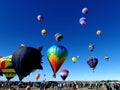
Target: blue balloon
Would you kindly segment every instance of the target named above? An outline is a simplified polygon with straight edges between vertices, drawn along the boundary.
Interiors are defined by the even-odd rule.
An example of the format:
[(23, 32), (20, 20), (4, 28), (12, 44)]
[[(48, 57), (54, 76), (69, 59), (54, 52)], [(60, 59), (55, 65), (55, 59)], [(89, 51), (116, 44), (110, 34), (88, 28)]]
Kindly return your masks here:
[(92, 56), (87, 59), (87, 63), (90, 67), (91, 69), (92, 67), (93, 72), (98, 63), (98, 59), (96, 57)]
[(65, 80), (67, 77), (69, 73), (70, 72), (66, 69), (64, 69), (60, 71), (60, 75), (63, 80)]

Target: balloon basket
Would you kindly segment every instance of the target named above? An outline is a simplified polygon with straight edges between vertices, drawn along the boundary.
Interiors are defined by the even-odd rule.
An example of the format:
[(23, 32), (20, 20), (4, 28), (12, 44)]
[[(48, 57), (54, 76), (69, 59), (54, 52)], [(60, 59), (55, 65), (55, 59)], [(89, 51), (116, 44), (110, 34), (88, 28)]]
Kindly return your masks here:
[(92, 72), (94, 72), (94, 68), (92, 68)]
[(56, 75), (51, 76), (54, 78), (56, 78)]

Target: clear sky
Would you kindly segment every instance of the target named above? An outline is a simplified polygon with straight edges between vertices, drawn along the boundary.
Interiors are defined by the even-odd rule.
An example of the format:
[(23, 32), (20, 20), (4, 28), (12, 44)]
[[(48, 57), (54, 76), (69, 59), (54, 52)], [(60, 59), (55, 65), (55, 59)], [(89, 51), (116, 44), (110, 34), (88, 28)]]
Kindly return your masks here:
[[(62, 80), (59, 73), (61, 69), (69, 69), (69, 75), (66, 80), (111, 80), (115, 79), (116, 80), (120, 80), (120, 72), (119, 74), (120, 66), (120, 35), (120, 0), (1, 0), (0, 3), (0, 42), (1, 40), (0, 49), (0, 55), (3, 56), (11, 55), (22, 43), (27, 46), (31, 46), (36, 48), (40, 46), (43, 46), (42, 54), (45, 56), (42, 59), (44, 63), (42, 65), (44, 70), (37, 70), (36, 72), (32, 73), (23, 79), (23, 81), (35, 81), (35, 75), (40, 73), (41, 77), (39, 79), (40, 82), (46, 78), (46, 80), (52, 80), (56, 81), (58, 80)], [(47, 59), (46, 54), (47, 49), (51, 46), (56, 45), (62, 45), (66, 47), (68, 51), (68, 56), (66, 60), (60, 68), (57, 74), (57, 78), (52, 78), (52, 73), (53, 75), (52, 69)], [(94, 73), (91, 70), (86, 61), (89, 56), (93, 56), (97, 57), (99, 61)], [(64, 37), (61, 42), (57, 43), (54, 37), (55, 33), (62, 33)], [(80, 25), (79, 20), (82, 16), (86, 17), (87, 24), (83, 26)], [(96, 49), (92, 52), (89, 51), (88, 46), (89, 43), (94, 43)], [(90, 11), (84, 16), (81, 12), (83, 7), (87, 7)], [(41, 14), (44, 18), (42, 22), (37, 22), (37, 15)], [(72, 63), (71, 58), (74, 56), (79, 56), (76, 63)], [(41, 34), (42, 29), (47, 29), (47, 34), (44, 38)], [(102, 36), (96, 36), (96, 32), (99, 28), (102, 32)], [(103, 58), (107, 54), (110, 58), (108, 62)], [(5, 76), (3, 77), (0, 76), (0, 80), (6, 80)], [(17, 76), (10, 80), (18, 80)], [(43, 75), (46, 74), (46, 77)], [(29, 66), (29, 61), (28, 64)]]

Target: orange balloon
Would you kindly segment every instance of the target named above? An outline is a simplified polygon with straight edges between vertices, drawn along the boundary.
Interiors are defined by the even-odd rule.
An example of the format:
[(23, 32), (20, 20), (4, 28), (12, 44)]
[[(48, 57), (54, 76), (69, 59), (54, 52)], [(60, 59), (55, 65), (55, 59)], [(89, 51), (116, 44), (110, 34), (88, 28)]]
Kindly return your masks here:
[(40, 74), (38, 74), (35, 76), (35, 77), (37, 81), (40, 77)]

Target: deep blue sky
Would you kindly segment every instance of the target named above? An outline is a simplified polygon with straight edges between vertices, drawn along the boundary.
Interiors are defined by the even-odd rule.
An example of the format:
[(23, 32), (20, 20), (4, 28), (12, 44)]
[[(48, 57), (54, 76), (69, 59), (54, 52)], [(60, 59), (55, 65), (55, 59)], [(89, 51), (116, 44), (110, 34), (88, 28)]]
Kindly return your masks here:
[[(0, 40), (1, 41), (0, 48), (0, 55), (2, 56), (6, 56), (12, 54), (20, 45), (22, 43), (28, 46), (36, 47), (43, 46), (42, 54), (44, 55), (43, 59), (43, 70), (32, 73), (23, 79), (23, 81), (29, 81), (27, 80), (35, 81), (35, 75), (38, 73), (42, 74), (39, 80), (42, 81), (44, 78), (43, 74), (46, 74), (46, 79), (49, 80), (62, 80), (59, 74), (61, 69), (68, 69), (70, 73), (69, 74), (68, 78), (65, 80), (100, 80), (115, 79), (120, 80), (120, 72), (119, 74), (120, 66), (120, 60), (119, 62), (120, 54), (120, 18), (120, 1), (118, 0), (62, 0), (9, 0), (1, 0), (0, 3), (0, 35), (1, 33)], [(57, 73), (57, 77), (56, 79), (52, 78), (52, 74), (53, 74), (51, 67), (46, 57), (46, 52), (48, 48), (55, 44), (57, 44), (65, 46), (68, 50), (68, 57)], [(90, 56), (94, 56), (98, 58), (99, 62), (96, 68), (94, 74), (89, 67), (86, 62), (86, 59)], [(55, 39), (54, 36), (55, 33), (62, 33), (64, 37), (62, 41), (58, 43)], [(87, 18), (87, 23), (84, 27), (79, 24), (79, 19), (83, 16)], [(88, 49), (88, 44), (92, 42), (93, 44), (94, 42), (95, 48), (94, 52), (90, 52)], [(84, 15), (81, 12), (82, 8), (85, 8), (83, 7), (87, 7), (89, 10), (88, 14)], [(38, 22), (37, 19), (37, 14), (41, 14), (44, 18), (42, 22)], [(76, 63), (72, 63), (71, 58), (74, 56), (80, 56)], [(45, 28), (47, 30), (47, 34), (44, 38), (41, 34), (41, 30)], [(99, 29), (103, 30), (102, 31), (102, 35), (97, 37), (96, 32)], [(104, 60), (104, 55), (107, 55), (111, 58), (108, 62)], [(0, 77), (0, 80), (6, 80), (6, 78), (4, 77)], [(17, 76), (11, 80), (18, 80)]]

